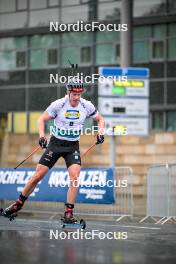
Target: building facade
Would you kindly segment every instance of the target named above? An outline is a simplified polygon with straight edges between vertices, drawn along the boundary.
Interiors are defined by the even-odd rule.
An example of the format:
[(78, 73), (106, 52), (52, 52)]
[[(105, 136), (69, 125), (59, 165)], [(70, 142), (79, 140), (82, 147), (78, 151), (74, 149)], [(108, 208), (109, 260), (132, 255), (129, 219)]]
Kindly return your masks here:
[[(117, 0), (36, 0), (0, 0), (0, 113), (8, 113), (9, 131), (17, 133), (36, 133), (36, 121), (41, 112), (53, 101), (65, 95), (65, 84), (50, 83), (49, 74), (68, 75), (70, 71), (68, 60), (79, 65), (79, 71), (86, 75), (98, 73), (98, 66), (120, 66), (120, 42), (120, 32), (116, 31), (73, 32), (65, 31), (51, 32), (48, 24), (52, 21), (61, 24), (75, 23), (80, 20), (84, 23), (94, 21), (120, 24), (121, 6), (121, 1)], [(133, 62), (131, 66), (140, 67), (148, 67), (150, 71), (150, 131), (176, 131), (176, 125), (176, 5), (176, 0), (133, 0)], [(84, 98), (91, 99), (97, 106), (97, 83), (90, 85), (86, 85), (87, 91)]]

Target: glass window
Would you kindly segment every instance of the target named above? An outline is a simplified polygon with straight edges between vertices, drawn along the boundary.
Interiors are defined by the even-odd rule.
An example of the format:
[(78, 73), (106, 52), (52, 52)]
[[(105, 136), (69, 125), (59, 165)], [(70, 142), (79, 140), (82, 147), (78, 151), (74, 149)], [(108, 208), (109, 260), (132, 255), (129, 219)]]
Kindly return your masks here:
[(171, 23), (173, 24), (168, 24), (168, 35), (171, 36), (176, 36), (176, 23)]
[(175, 77), (176, 75), (176, 62), (174, 61), (168, 61), (167, 64), (167, 77)]
[(79, 5), (80, 0), (70, 0), (72, 1), (68, 0), (61, 0), (61, 5), (64, 6), (78, 5)]
[(113, 52), (109, 52), (113, 50), (113, 44), (101, 44), (100, 46), (100, 44), (96, 46), (96, 63), (99, 64), (110, 64), (114, 62), (114, 56)]
[(151, 31), (152, 27), (150, 26), (139, 26), (141, 27), (136, 27), (135, 26), (133, 35), (134, 39), (139, 39), (150, 38), (152, 35), (152, 29)]
[(29, 133), (38, 133), (38, 129), (37, 122), (38, 119), (42, 113), (40, 112), (30, 112), (29, 115)]
[(82, 45), (87, 44), (87, 45), (91, 43), (92, 35), (92, 33), (86, 32), (70, 32), (68, 33), (63, 33), (62, 36), (62, 43), (63, 47), (71, 45), (73, 46), (74, 45), (80, 45), (80, 44)]
[(145, 66), (144, 64), (144, 67), (148, 67), (150, 70), (150, 77), (153, 78), (164, 78), (164, 63), (162, 62), (152, 62), (154, 63), (150, 63), (147, 65)]
[(18, 37), (14, 39), (15, 44), (15, 48), (18, 49), (26, 49), (27, 47), (27, 37)]
[(29, 15), (29, 27), (37, 27), (48, 26), (50, 22), (51, 21), (56, 22), (54, 21), (59, 21), (59, 12), (58, 8), (54, 7), (56, 8), (51, 8), (43, 10), (41, 10), (31, 11)]
[(27, 48), (27, 38), (25, 37), (19, 37), (15, 38), (2, 38), (0, 41), (0, 50), (6, 50), (19, 49), (23, 49)]
[(46, 8), (47, 4), (47, 0), (36, 0), (38, 1), (34, 0), (29, 0), (30, 5), (29, 3), (30, 10), (31, 9), (33, 9)]
[(168, 39), (168, 59), (172, 59), (170, 60), (175, 59), (176, 59), (176, 38), (172, 38)]
[(120, 41), (120, 32), (110, 32), (106, 31), (102, 32), (98, 31), (96, 34), (97, 38), (96, 40), (97, 44), (99, 42), (109, 42), (116, 41), (114, 42)]
[(16, 59), (15, 61), (16, 53), (13, 51), (2, 51), (4, 52), (0, 52), (0, 70), (10, 70), (15, 69), (15, 63)]
[(168, 105), (172, 104), (176, 105), (176, 87), (175, 89), (176, 85), (176, 81), (170, 81), (168, 82), (167, 83), (167, 104), (170, 104)]
[(57, 68), (53, 69), (52, 67), (52, 71), (51, 73), (51, 69), (46, 69), (34, 70), (30, 70), (29, 73), (29, 83), (31, 84), (35, 84), (48, 83), (49, 85), (50, 79), (50, 73), (54, 74), (58, 73), (58, 69)]
[(176, 111), (168, 111), (166, 117), (166, 121), (167, 119), (166, 123), (166, 127), (167, 131), (176, 131)]
[[(6, 89), (1, 89), (0, 92), (1, 93), (0, 100), (1, 111), (3, 112), (14, 111), (25, 111), (25, 89), (21, 88), (17, 89), (10, 89), (4, 88)], [(10, 93), (10, 97), (9, 95)]]
[(164, 120), (163, 116), (164, 118), (163, 112), (155, 111), (156, 112), (152, 112), (152, 129), (155, 130), (163, 130), (164, 126)]
[(29, 91), (29, 109), (32, 111), (43, 111), (49, 106), (51, 102), (55, 101), (57, 98), (57, 88), (55, 87), (49, 87), (45, 88), (30, 88)]
[(14, 127), (14, 133), (26, 133), (27, 131), (27, 116), (25, 112), (20, 112), (18, 113), (14, 113), (13, 117), (14, 117), (13, 123)]
[(1, 14), (0, 17), (0, 30), (15, 29), (22, 28), (26, 28), (27, 26), (27, 12), (15, 12), (17, 13), (5, 14)]
[(47, 64), (50, 65), (56, 65), (58, 62), (58, 54), (57, 49), (51, 49), (47, 50)]
[(87, 63), (91, 62), (91, 47), (81, 47), (81, 63)]
[(163, 80), (165, 73), (164, 71), (165, 67), (164, 62), (160, 62), (156, 61), (155, 62), (147, 63), (138, 63), (134, 64), (134, 67), (140, 67), (145, 68), (145, 67), (150, 69), (150, 77), (151, 79), (162, 78)]
[(60, 5), (59, 4), (59, 0), (49, 0), (48, 2), (48, 6), (51, 6), (49, 7), (54, 6)]
[(153, 36), (156, 40), (157, 39), (159, 38), (159, 39), (167, 37), (166, 36), (166, 25), (165, 24), (163, 25), (154, 25), (153, 28)]
[(120, 43), (117, 43), (115, 46), (115, 61), (116, 59), (119, 63), (120, 59)]
[(34, 49), (36, 50), (31, 50), (30, 53), (30, 68), (36, 69), (37, 68), (42, 68), (46, 66), (46, 51), (43, 49)]
[(81, 5), (82, 4), (89, 3), (90, 0), (80, 0)]
[(19, 70), (21, 71), (16, 71), (12, 70), (14, 71), (4, 71), (0, 72), (0, 84), (3, 85), (12, 85), (25, 84), (26, 79), (25, 78), (25, 71)]
[(0, 13), (7, 12), (15, 12), (16, 6), (15, 6), (16, 4), (14, 0), (1, 0), (0, 3)]
[(27, 0), (17, 0), (17, 10), (26, 10), (27, 8)]
[(141, 0), (134, 0), (134, 8), (133, 6), (134, 13), (134, 17), (152, 16), (158, 15), (166, 13), (166, 0), (155, 0), (151, 1)]
[(33, 48), (53, 48), (58, 47), (58, 37), (59, 39), (58, 35), (51, 35), (47, 34), (49, 35), (35, 35), (30, 38), (30, 47)]
[(15, 49), (15, 43), (14, 38), (2, 38), (0, 41), (0, 50), (6, 50)]
[(98, 8), (98, 20), (119, 20), (120, 18), (120, 12), (121, 6), (121, 2), (117, 1), (119, 2), (111, 2), (103, 3), (99, 3)]
[(19, 51), (17, 52), (16, 53), (16, 66), (17, 68), (21, 67), (25, 67), (26, 65), (26, 52), (24, 51)]
[(62, 52), (62, 64), (63, 66), (68, 65), (68, 59), (73, 63), (78, 63), (79, 65), (80, 59), (80, 52), (78, 47), (67, 47), (63, 49)]
[(165, 52), (164, 47), (164, 41), (160, 40), (162, 41), (155, 40), (153, 41), (152, 42), (152, 59), (161, 59), (165, 57), (164, 50)]
[(149, 41), (147, 40), (143, 40), (145, 41), (135, 41), (133, 47), (133, 61), (136, 62), (147, 62), (151, 59), (149, 58), (150, 56), (150, 48)]
[[(91, 75), (91, 69), (88, 65), (87, 67), (83, 66), (80, 65), (79, 68), (79, 73), (82, 73), (83, 76)], [(67, 67), (61, 68), (61, 76), (66, 76), (66, 77), (71, 74), (71, 67), (68, 66), (68, 61), (66, 65), (63, 65), (68, 67), (66, 68)], [(65, 94), (65, 89), (63, 86), (64, 92)]]
[(153, 105), (163, 105), (164, 103), (164, 82), (150, 82), (150, 104)]
[(88, 14), (89, 12), (88, 5), (78, 5), (80, 6), (64, 7), (63, 7), (61, 11), (62, 17), (61, 19), (62, 23), (75, 23), (79, 21), (88, 21)]

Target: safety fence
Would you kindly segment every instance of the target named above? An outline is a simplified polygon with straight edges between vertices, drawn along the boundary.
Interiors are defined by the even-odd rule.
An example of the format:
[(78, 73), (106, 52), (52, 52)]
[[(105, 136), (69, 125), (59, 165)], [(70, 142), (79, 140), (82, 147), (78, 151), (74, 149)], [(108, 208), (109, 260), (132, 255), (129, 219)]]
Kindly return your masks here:
[(144, 222), (146, 219), (150, 218), (154, 220), (156, 224), (163, 224), (170, 220), (175, 221), (176, 221), (176, 164), (167, 164), (163, 165), (157, 165), (153, 166), (148, 169), (147, 178), (147, 197), (146, 216), (142, 219), (141, 219), (140, 223)]
[(116, 219), (116, 221), (120, 221), (122, 219), (126, 217), (133, 217), (134, 208), (133, 203), (133, 172), (131, 168), (129, 167), (115, 167), (114, 170), (114, 176), (115, 182), (114, 191), (115, 199), (115, 203), (110, 205), (101, 205), (95, 204), (92, 206), (89, 205), (89, 209), (84, 203), (84, 208), (83, 210), (82, 205), (77, 204), (76, 207), (76, 213), (79, 214), (85, 214), (94, 216), (99, 217), (112, 217)]
[[(105, 219), (112, 218), (118, 221), (126, 217), (133, 217), (134, 206), (133, 205), (133, 170), (129, 167), (113, 167), (114, 177), (114, 195), (115, 203), (109, 204), (101, 204), (95, 203), (91, 204), (87, 203), (76, 203), (75, 210), (75, 214), (79, 216), (85, 215), (86, 216), (94, 219), (103, 218)], [(57, 219), (59, 215), (63, 214), (64, 206), (64, 202), (40, 202), (28, 201), (25, 206), (22, 212), (30, 213), (43, 214), (48, 214), (50, 219)], [(3, 206), (10, 203), (8, 201), (4, 201)]]

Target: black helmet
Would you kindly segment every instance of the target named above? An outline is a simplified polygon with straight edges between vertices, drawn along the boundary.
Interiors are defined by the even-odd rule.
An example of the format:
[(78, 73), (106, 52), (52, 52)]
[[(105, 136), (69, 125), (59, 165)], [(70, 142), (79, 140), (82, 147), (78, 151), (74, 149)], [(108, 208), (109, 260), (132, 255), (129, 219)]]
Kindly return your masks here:
[(66, 86), (68, 92), (69, 91), (77, 93), (80, 93), (84, 91), (83, 84), (77, 77), (73, 77)]

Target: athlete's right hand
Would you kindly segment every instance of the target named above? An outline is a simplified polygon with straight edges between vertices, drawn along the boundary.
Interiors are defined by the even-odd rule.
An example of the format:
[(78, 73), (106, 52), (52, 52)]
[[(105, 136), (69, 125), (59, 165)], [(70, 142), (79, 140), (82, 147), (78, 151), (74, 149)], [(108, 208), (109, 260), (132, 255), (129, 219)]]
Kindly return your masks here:
[(97, 140), (96, 144), (102, 144), (104, 141), (104, 135), (98, 134), (97, 135)]
[(42, 148), (46, 148), (47, 146), (47, 138), (45, 137), (40, 137), (39, 140), (39, 144), (41, 147)]

